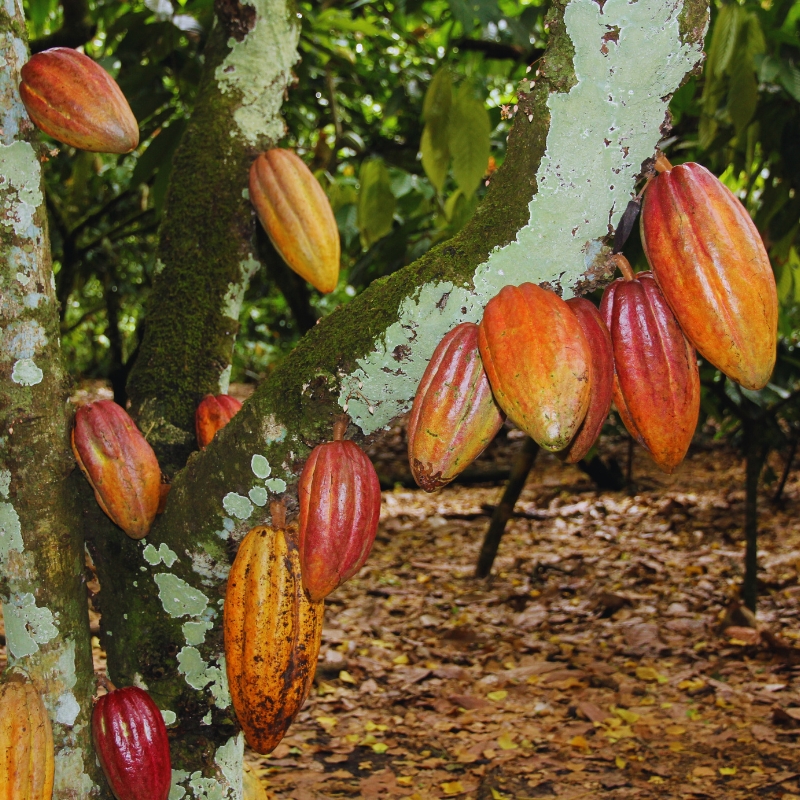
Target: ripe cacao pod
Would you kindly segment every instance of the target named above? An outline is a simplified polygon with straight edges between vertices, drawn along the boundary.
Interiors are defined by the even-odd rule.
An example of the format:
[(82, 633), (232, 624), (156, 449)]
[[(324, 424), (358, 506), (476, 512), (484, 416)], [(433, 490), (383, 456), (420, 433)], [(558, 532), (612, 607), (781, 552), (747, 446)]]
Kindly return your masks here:
[(242, 402), (231, 396), (223, 394), (215, 396), (210, 394), (205, 396), (198, 406), (195, 416), (197, 443), (202, 450), (213, 440), (217, 431), (226, 426), (231, 419), (242, 408)]
[(323, 601), (310, 601), (302, 585), (296, 539), (296, 525), (286, 530), (281, 529), (282, 522), (273, 509), (273, 524), (279, 527), (256, 527), (244, 536), (229, 574), (224, 609), (224, 638), (228, 681), (233, 705), (249, 746), (263, 755), (271, 752), (280, 742), (303, 703), (312, 685), (320, 644), (323, 620)]
[(160, 711), (147, 692), (134, 686), (114, 690), (99, 698), (95, 705), (92, 718), (92, 728), (95, 750), (109, 785), (117, 800), (167, 800), (170, 790), (172, 770), (167, 730)]
[(77, 410), (72, 435), (72, 448), (79, 466), (94, 490), (96, 499), (105, 513), (132, 538), (140, 539), (147, 535), (158, 510), (160, 497), (161, 473), (155, 453), (124, 409), (112, 401), (102, 400), (81, 407)]
[(311, 171), (294, 152), (284, 149), (272, 149), (260, 155), (251, 166), (249, 186), (250, 199), (264, 228), (276, 249), (289, 267), (321, 292), (326, 293), (333, 291), (338, 283), (340, 260), (340, 238), (333, 211), (323, 189)]
[(53, 791), (54, 771), (54, 748), (51, 724), (41, 698), (35, 687), (20, 673), (12, 673), (0, 687), (0, 800), (50, 800)]
[(435, 350), (418, 387), (407, 427), (409, 464), (416, 483), (429, 493), (449, 483), (480, 455), (502, 426), (505, 416), (494, 399), (489, 381), (483, 368), (478, 345), (478, 325), (466, 322), (457, 326), (444, 337)]
[(614, 281), (606, 288), (601, 305), (601, 312), (611, 336), (615, 367), (614, 400), (623, 422), (631, 435), (644, 445), (657, 465), (670, 474), (683, 459), (690, 444), (698, 421), (700, 402), (700, 387), (698, 367), (694, 349), (685, 337), (651, 272), (634, 273), (623, 256), (614, 256), (625, 277)]
[(321, 600), (354, 575), (363, 565), (368, 557), (375, 539), (380, 514), (381, 498), (379, 480), (370, 459), (354, 442), (342, 440), (347, 423), (338, 420), (334, 428), (334, 441), (316, 446), (305, 463), (298, 485), (299, 519), (299, 555), (303, 584), (313, 601)]
[(588, 343), (591, 354), (590, 365), (590, 395), (588, 411), (575, 437), (565, 450), (558, 453), (559, 458), (568, 463), (577, 463), (587, 454), (599, 436), (610, 409), (612, 401), (614, 377), (614, 364), (611, 337), (599, 311), (590, 301), (583, 298), (572, 298), (566, 302), (578, 319)]
[(518, 286), (506, 286), (487, 304), (479, 329), (479, 349), (496, 401), (510, 419), (547, 451), (564, 450), (575, 435), (587, 412), (590, 394), (590, 348), (577, 317), (560, 297), (531, 283)]
[(761, 238), (747, 211), (729, 189), (704, 167), (693, 162), (673, 167), (662, 155), (655, 165), (660, 172), (648, 185), (641, 214), (641, 231), (644, 248), (655, 278), (687, 337), (703, 357), (745, 388), (757, 390), (767, 385), (776, 357), (778, 306), (774, 275)]
[(57, 47), (33, 55), (21, 70), (20, 96), (31, 119), (38, 128), (62, 143), (87, 151), (124, 154), (132, 151), (139, 143), (138, 125), (127, 101), (118, 85), (104, 69), (90, 58), (71, 48)]

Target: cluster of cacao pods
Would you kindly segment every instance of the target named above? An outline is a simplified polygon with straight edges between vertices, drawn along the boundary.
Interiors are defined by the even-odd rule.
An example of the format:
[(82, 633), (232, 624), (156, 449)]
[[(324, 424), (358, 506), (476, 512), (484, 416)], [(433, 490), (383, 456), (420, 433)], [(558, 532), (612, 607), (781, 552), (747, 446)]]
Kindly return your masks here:
[(38, 128), (63, 143), (86, 151), (121, 154), (130, 153), (139, 143), (138, 125), (128, 103), (118, 85), (99, 64), (76, 50), (63, 47), (57, 47), (34, 54), (21, 70), (20, 96), (31, 119)]
[(545, 449), (573, 464), (585, 456), (597, 439), (613, 400), (627, 429), (665, 472), (672, 472), (686, 454), (699, 418), (700, 386), (695, 349), (722, 372), (748, 389), (763, 389), (770, 377), (776, 356), (777, 296), (772, 270), (758, 231), (738, 199), (710, 172), (696, 163), (674, 167), (661, 155), (656, 159), (657, 176), (647, 185), (641, 219), (642, 239), (652, 271), (635, 274), (623, 255), (611, 257), (624, 274), (605, 289), (600, 312), (586, 299), (563, 300), (553, 293), (529, 283), (504, 287), (486, 306), (481, 324), (462, 323), (446, 335), (434, 352), (416, 394), (408, 424), (408, 455), (415, 481), (428, 492), (447, 484), (483, 451), (502, 424), (504, 414)]

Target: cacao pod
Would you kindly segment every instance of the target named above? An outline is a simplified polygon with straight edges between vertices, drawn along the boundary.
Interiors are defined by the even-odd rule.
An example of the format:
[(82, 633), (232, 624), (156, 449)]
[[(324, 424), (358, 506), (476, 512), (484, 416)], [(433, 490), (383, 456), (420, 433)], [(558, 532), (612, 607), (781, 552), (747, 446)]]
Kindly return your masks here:
[(264, 228), (276, 249), (288, 266), (322, 293), (332, 292), (337, 286), (340, 266), (340, 238), (333, 211), (323, 189), (311, 171), (294, 152), (284, 149), (272, 149), (260, 155), (251, 166), (249, 186), (250, 199)]
[(79, 466), (94, 490), (96, 499), (105, 513), (132, 538), (140, 539), (147, 535), (158, 510), (161, 491), (161, 473), (155, 453), (124, 409), (112, 401), (102, 400), (81, 407), (77, 410), (72, 435), (72, 448)]
[(53, 791), (54, 771), (54, 746), (51, 724), (41, 698), (35, 687), (18, 673), (12, 673), (0, 687), (0, 800), (50, 800)]
[(657, 465), (670, 474), (683, 459), (691, 442), (698, 421), (700, 402), (700, 387), (698, 367), (694, 349), (685, 337), (651, 272), (634, 274), (624, 256), (614, 256), (625, 277), (614, 281), (605, 290), (601, 305), (601, 312), (611, 335), (615, 367), (614, 400), (623, 422), (632, 436), (644, 445)]
[(139, 143), (138, 125), (128, 103), (118, 85), (104, 69), (90, 58), (71, 48), (57, 47), (33, 55), (21, 70), (20, 96), (31, 119), (38, 128), (64, 144), (88, 151), (123, 154), (132, 151)]
[(604, 423), (609, 413), (612, 401), (614, 377), (614, 364), (611, 337), (599, 311), (590, 301), (583, 298), (572, 298), (566, 302), (578, 319), (588, 343), (591, 354), (590, 365), (590, 394), (588, 411), (575, 437), (565, 450), (558, 453), (559, 458), (568, 463), (577, 463), (588, 453), (600, 434)]
[(96, 754), (111, 789), (117, 800), (167, 800), (170, 790), (172, 773), (168, 736), (162, 714), (147, 692), (137, 687), (133, 686), (113, 690), (96, 701), (92, 718), (92, 730)]
[(409, 462), (416, 483), (429, 493), (449, 483), (480, 455), (502, 426), (505, 416), (494, 399), (489, 381), (483, 368), (478, 345), (478, 325), (466, 322), (457, 326), (444, 337), (435, 350), (417, 390), (407, 428)]
[(575, 435), (587, 412), (590, 394), (590, 348), (577, 317), (560, 297), (531, 283), (506, 287), (487, 304), (479, 329), (479, 349), (496, 401), (510, 419), (547, 451), (564, 450)]
[(222, 394), (215, 396), (210, 394), (205, 396), (198, 406), (195, 416), (197, 443), (203, 450), (213, 439), (217, 431), (226, 426), (231, 419), (242, 407), (241, 402), (232, 396)]
[[(229, 575), (224, 608), (224, 638), (228, 681), (233, 705), (249, 746), (258, 753), (267, 754), (280, 742), (303, 703), (312, 685), (320, 646), (323, 618), (323, 602), (310, 600), (303, 589), (296, 540), (296, 525), (286, 530), (268, 527), (255, 527), (243, 538)], [(282, 525), (273, 510), (273, 524)]]
[(757, 390), (767, 385), (776, 357), (778, 306), (774, 275), (761, 238), (747, 211), (729, 189), (704, 167), (693, 162), (673, 167), (661, 156), (656, 165), (660, 172), (647, 186), (641, 216), (641, 231), (644, 248), (655, 278), (687, 337), (705, 359), (746, 388)]
[(342, 440), (347, 422), (337, 421), (334, 430), (334, 441), (316, 446), (305, 463), (298, 485), (299, 519), (299, 551), (302, 581), (312, 600), (321, 600), (350, 578), (363, 566), (373, 546), (379, 519), (381, 500), (379, 480), (370, 459), (354, 442)]

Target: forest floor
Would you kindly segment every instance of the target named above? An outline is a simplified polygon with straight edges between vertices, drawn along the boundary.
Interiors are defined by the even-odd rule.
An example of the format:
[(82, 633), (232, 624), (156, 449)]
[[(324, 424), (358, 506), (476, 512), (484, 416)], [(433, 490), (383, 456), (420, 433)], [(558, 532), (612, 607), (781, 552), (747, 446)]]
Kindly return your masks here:
[[(379, 534), (367, 567), (326, 601), (325, 629), (314, 691), (282, 743), (269, 757), (246, 756), (272, 800), (320, 800), (333, 797), (492, 800), (534, 798), (774, 798), (800, 799), (800, 473), (790, 477), (781, 505), (771, 505), (766, 489), (761, 499), (759, 612), (757, 623), (735, 607), (742, 569), (743, 469), (737, 454), (723, 447), (697, 447), (672, 477), (662, 474), (636, 449), (631, 492), (599, 492), (579, 470), (540, 453), (504, 538), (490, 580), (475, 579), (474, 566), (491, 511), (503, 488), (498, 485), (449, 486), (434, 495), (400, 487), (384, 492)], [(398, 426), (370, 451), (382, 476), (402, 473), (403, 429)], [(507, 429), (488, 454), (488, 463), (507, 467), (522, 439)], [(625, 442), (603, 443), (603, 455), (625, 460)]]

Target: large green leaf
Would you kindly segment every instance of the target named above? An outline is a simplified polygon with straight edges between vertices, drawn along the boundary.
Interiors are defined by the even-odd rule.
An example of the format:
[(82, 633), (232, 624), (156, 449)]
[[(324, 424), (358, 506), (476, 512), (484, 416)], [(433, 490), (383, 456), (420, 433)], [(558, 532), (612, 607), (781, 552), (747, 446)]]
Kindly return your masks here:
[(758, 100), (758, 87), (752, 60), (745, 51), (741, 51), (733, 65), (728, 92), (728, 110), (738, 137), (752, 119)]
[(483, 26), (490, 22), (500, 19), (503, 15), (498, 6), (497, 0), (448, 0), (452, 14), (461, 24), (465, 33), (470, 33), (475, 26), (475, 18)]
[(450, 152), (448, 142), (448, 127), (445, 120), (438, 120), (434, 123), (429, 122), (424, 126), (421, 142), (422, 166), (431, 183), (440, 194), (442, 192), (447, 175), (450, 158)]
[(741, 26), (748, 14), (746, 10), (734, 3), (723, 5), (720, 10), (713, 31), (711, 43), (708, 53), (708, 60), (705, 70), (707, 76), (720, 77), (727, 71), (732, 58), (737, 48)]
[(467, 199), (473, 195), (486, 171), (490, 149), (490, 139), (491, 127), (488, 113), (483, 104), (472, 95), (469, 85), (465, 84), (458, 93), (451, 108), (448, 132), (448, 145), (453, 158), (453, 174), (459, 187)]
[(451, 71), (446, 67), (442, 67), (435, 73), (427, 90), (423, 102), (423, 120), (427, 122), (435, 122), (441, 120), (447, 121), (453, 98)]
[(360, 180), (360, 189), (358, 199), (358, 207), (357, 222), (363, 247), (368, 248), (391, 231), (395, 206), (395, 198), (391, 190), (391, 180), (388, 170), (381, 159), (369, 159), (362, 163), (359, 176)]

